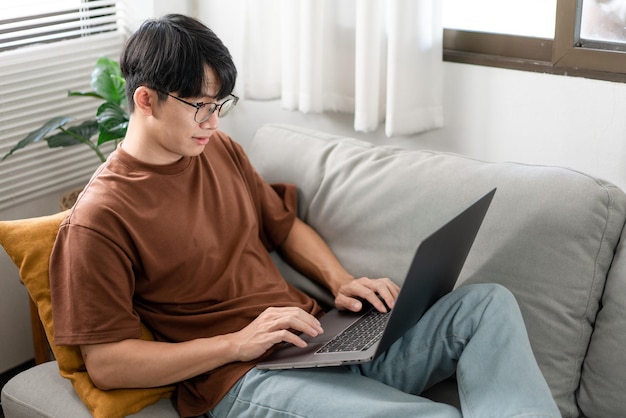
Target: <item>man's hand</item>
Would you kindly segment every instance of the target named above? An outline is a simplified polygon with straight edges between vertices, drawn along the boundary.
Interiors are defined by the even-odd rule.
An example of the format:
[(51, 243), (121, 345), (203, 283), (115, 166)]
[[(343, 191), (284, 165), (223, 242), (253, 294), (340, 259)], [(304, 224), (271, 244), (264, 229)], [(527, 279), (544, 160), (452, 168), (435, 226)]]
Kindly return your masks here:
[(355, 312), (360, 311), (363, 306), (361, 300), (365, 300), (374, 306), (378, 311), (383, 312), (387, 311), (385, 304), (392, 310), (399, 292), (400, 287), (388, 278), (375, 279), (371, 279), (363, 277), (343, 284), (340, 288), (335, 298), (335, 304), (338, 309), (349, 310)]
[(306, 342), (296, 334), (303, 333), (313, 337), (323, 333), (319, 321), (312, 315), (299, 308), (283, 307), (285, 308), (268, 308), (246, 327), (239, 331), (230, 335), (233, 339), (235, 354), (239, 361), (249, 361), (258, 358), (277, 343), (286, 342), (302, 348), (306, 347)]

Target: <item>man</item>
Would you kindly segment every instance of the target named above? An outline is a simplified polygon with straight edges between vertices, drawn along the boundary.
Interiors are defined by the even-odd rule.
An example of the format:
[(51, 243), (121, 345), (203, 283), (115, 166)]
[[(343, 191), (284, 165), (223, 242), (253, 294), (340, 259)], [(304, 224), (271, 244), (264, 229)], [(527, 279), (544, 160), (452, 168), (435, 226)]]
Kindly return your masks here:
[[(399, 288), (389, 279), (355, 278), (344, 269), (321, 238), (295, 215), (296, 195), (294, 185), (268, 185), (257, 175), (240, 146), (217, 129), (218, 121), (236, 105), (237, 98), (231, 94), (237, 73), (227, 50), (214, 33), (193, 18), (171, 15), (146, 22), (129, 39), (121, 58), (131, 116), (126, 139), (97, 170), (60, 229), (52, 255), (50, 275), (57, 345), (79, 345), (91, 378), (102, 389), (148, 387), (177, 383), (177, 405), (181, 416), (358, 416), (461, 416), (457, 409), (416, 396), (429, 386), (457, 372), (464, 412), (480, 416), (560, 416), (532, 354), (521, 317), (512, 295), (497, 285), (467, 286), (445, 297), (410, 331), (374, 362), (352, 367), (283, 371), (259, 371), (253, 365), (283, 341), (304, 348), (299, 332), (313, 336), (323, 332), (317, 318), (324, 313), (315, 301), (285, 283), (267, 253), (275, 248), (298, 269), (333, 292), (337, 308), (360, 311), (364, 299), (382, 311), (393, 307)], [(141, 320), (153, 331), (156, 341), (139, 340)]]

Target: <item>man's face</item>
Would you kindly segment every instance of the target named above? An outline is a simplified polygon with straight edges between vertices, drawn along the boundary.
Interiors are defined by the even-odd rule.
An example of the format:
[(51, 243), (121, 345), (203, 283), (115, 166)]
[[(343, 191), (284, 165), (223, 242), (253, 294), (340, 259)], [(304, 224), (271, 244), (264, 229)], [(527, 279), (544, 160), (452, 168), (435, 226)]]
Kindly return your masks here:
[[(198, 155), (202, 152), (213, 134), (218, 127), (218, 119), (217, 112), (213, 112), (207, 120), (200, 123), (195, 121), (196, 108), (172, 97), (168, 96), (165, 100), (160, 101), (159, 105), (154, 111), (150, 126), (150, 133), (152, 137), (147, 142), (151, 148), (150, 153), (153, 161), (146, 161), (151, 163), (162, 164), (173, 163), (183, 157), (188, 157)], [(213, 70), (207, 65), (204, 90), (204, 97), (179, 97), (175, 91), (170, 94), (191, 103), (214, 103), (218, 101), (216, 97), (220, 87)]]

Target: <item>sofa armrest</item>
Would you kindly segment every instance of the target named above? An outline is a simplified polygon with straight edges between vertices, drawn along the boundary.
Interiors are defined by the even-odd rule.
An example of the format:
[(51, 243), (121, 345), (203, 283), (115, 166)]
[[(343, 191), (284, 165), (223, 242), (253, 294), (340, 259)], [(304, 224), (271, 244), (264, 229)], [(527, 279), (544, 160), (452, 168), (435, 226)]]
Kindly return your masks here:
[[(51, 361), (36, 366), (20, 373), (14, 377), (3, 387), (1, 397), (4, 414), (5, 418), (65, 418), (69, 417), (76, 418), (91, 418), (91, 414), (75, 392), (69, 380), (62, 378), (59, 373), (56, 361)], [(178, 414), (170, 399), (163, 399), (158, 402), (145, 408), (131, 417), (177, 418)]]

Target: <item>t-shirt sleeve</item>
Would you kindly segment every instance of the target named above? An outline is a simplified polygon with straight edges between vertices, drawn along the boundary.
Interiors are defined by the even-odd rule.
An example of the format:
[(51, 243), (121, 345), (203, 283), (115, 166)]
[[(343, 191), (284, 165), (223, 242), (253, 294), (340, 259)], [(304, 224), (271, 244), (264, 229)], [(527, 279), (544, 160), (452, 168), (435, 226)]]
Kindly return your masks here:
[(295, 221), (297, 210), (297, 190), (295, 185), (289, 184), (273, 184), (270, 186), (265, 183), (265, 193), (270, 196), (265, 199), (272, 202), (263, 206), (262, 217), (262, 227), (260, 233), (261, 239), (268, 251), (274, 250), (285, 240)]
[(105, 237), (91, 229), (65, 222), (60, 229), (51, 255), (50, 268), (50, 281), (55, 331), (55, 344), (66, 345), (92, 344), (119, 341), (130, 338), (137, 338), (141, 335), (140, 320), (133, 308), (133, 298), (134, 284), (131, 266), (121, 250)]

